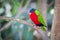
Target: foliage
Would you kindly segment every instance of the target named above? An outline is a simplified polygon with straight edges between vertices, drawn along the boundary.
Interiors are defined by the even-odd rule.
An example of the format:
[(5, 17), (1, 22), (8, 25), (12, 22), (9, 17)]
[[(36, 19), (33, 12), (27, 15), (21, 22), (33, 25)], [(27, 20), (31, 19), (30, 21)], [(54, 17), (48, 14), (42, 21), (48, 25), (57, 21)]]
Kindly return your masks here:
[(11, 0), (11, 2), (10, 2), (12, 6), (11, 12), (12, 10), (12, 15), (14, 15), (14, 16), (18, 13), (17, 10), (20, 6), (20, 1), (18, 0)]

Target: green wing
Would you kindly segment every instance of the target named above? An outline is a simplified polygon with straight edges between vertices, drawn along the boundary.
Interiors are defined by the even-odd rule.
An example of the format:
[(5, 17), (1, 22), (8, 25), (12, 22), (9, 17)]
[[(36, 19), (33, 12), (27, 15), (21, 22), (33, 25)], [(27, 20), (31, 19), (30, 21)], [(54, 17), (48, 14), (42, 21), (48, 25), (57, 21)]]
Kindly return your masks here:
[(46, 23), (42, 15), (41, 16), (41, 11), (40, 13), (37, 9), (35, 12), (38, 17), (38, 21), (42, 23), (44, 26), (41, 28), (44, 30), (46, 30)]

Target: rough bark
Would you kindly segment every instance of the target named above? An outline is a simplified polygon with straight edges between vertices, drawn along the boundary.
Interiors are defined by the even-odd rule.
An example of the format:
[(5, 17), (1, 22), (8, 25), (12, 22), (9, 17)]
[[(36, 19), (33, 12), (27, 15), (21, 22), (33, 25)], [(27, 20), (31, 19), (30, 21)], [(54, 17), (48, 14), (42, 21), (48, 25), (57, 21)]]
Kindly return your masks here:
[(60, 17), (59, 19), (60, 15), (60, 0), (55, 0), (55, 10), (53, 22), (51, 34), (51, 40), (60, 40)]

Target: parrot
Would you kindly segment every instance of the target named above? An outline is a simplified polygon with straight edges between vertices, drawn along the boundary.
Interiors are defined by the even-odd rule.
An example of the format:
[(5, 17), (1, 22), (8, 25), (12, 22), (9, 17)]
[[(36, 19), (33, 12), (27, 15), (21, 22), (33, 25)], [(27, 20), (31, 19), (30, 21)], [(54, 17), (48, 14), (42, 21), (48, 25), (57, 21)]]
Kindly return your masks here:
[(33, 23), (35, 24), (37, 29), (39, 29), (41, 27), (42, 30), (46, 31), (46, 23), (40, 11), (36, 9), (32, 8), (31, 10), (30, 8), (29, 15), (29, 16)]

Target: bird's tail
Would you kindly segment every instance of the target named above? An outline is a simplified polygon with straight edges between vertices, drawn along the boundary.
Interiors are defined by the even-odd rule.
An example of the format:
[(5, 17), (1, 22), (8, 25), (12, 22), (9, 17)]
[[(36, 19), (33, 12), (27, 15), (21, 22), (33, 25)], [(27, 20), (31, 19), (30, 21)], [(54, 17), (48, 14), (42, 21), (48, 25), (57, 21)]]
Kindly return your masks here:
[(42, 30), (46, 32), (47, 30), (45, 29), (48, 29), (44, 26), (40, 27), (42, 28)]

